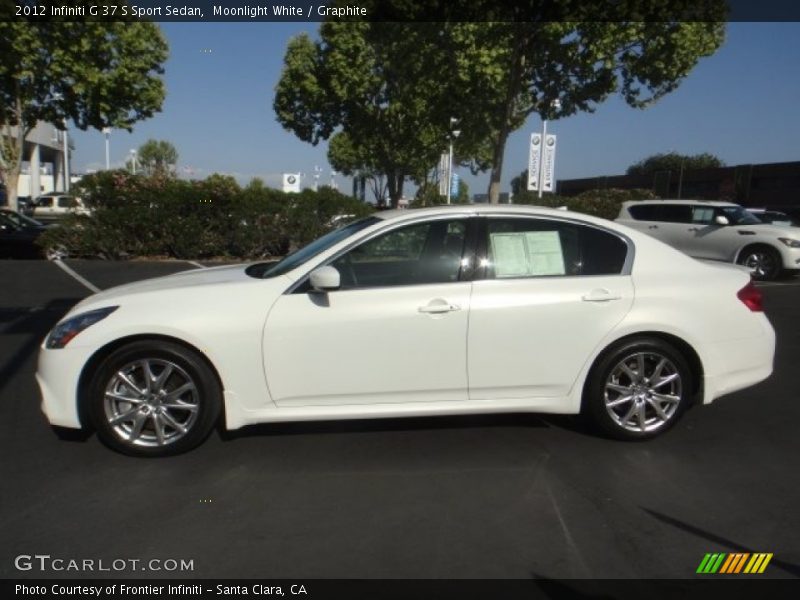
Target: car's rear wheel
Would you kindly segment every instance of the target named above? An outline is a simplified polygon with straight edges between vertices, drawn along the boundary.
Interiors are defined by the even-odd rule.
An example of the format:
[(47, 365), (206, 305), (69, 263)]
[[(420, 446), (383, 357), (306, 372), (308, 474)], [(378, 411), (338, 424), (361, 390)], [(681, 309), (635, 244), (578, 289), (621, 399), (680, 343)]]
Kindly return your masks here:
[(693, 388), (692, 373), (686, 360), (680, 352), (670, 344), (658, 338), (635, 338), (627, 341), (603, 354), (592, 370), (587, 383), (584, 400), (584, 411), (596, 427), (609, 436), (619, 439), (647, 439), (657, 436), (672, 427), (689, 404)]
[(99, 366), (90, 384), (89, 405), (91, 419), (99, 438), (110, 447), (128, 455), (149, 457), (173, 455), (192, 449), (205, 439), (219, 417), (221, 405), (221, 388), (214, 374), (202, 358), (195, 352), (175, 343), (156, 341), (138, 341), (125, 346), (111, 353)]
[(759, 280), (769, 280), (776, 279), (780, 274), (782, 270), (781, 255), (775, 250), (767, 246), (752, 246), (744, 250), (741, 254), (738, 261), (741, 264), (751, 269), (753, 278)]

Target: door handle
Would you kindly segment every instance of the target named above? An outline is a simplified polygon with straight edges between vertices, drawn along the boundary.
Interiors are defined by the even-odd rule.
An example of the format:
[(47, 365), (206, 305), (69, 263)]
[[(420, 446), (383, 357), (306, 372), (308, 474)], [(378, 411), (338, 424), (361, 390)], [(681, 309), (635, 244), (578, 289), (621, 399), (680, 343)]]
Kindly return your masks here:
[(658, 226), (656, 225), (651, 225), (647, 227), (649, 228), (647, 229), (658, 229)]
[(699, 230), (699, 228), (694, 227), (687, 230), (690, 232), (698, 232)]
[(582, 300), (586, 302), (604, 302), (621, 299), (621, 296), (613, 293), (608, 290), (604, 289), (597, 289), (590, 292), (590, 293), (582, 296)]
[(439, 314), (461, 310), (460, 305), (443, 302), (434, 303), (432, 302), (425, 306), (418, 307), (418, 312), (428, 314)]

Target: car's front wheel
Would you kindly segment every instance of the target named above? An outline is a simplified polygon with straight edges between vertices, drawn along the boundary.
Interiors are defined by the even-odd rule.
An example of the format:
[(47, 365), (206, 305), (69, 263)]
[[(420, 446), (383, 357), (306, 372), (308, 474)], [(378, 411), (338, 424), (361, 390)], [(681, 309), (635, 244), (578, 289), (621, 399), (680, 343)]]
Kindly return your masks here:
[(122, 347), (113, 352), (101, 363), (92, 380), (89, 393), (89, 412), (98, 437), (111, 448), (129, 455), (150, 457), (173, 455), (192, 449), (205, 439), (218, 419), (221, 407), (221, 388), (213, 372), (197, 353), (178, 344), (160, 341), (137, 341)]
[(593, 368), (587, 382), (584, 400), (584, 412), (601, 431), (614, 438), (631, 440), (652, 438), (669, 429), (679, 418), (690, 402), (693, 385), (691, 370), (682, 354), (670, 344), (658, 338), (639, 338), (629, 340), (605, 353)]

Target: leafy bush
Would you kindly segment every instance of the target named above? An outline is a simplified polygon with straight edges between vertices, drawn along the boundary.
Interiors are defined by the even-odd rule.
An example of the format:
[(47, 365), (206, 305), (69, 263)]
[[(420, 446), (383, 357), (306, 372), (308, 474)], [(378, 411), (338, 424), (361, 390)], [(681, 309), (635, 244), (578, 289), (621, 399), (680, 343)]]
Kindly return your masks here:
[(517, 204), (531, 204), (552, 207), (566, 206), (571, 211), (578, 212), (612, 220), (618, 216), (621, 204), (629, 200), (652, 199), (657, 197), (652, 191), (641, 189), (626, 190), (618, 189), (600, 189), (596, 190), (588, 190), (576, 196), (568, 197), (549, 194), (539, 198), (536, 193), (525, 190), (514, 196), (513, 201)]
[(90, 216), (71, 215), (58, 227), (46, 232), (40, 242), (45, 248), (62, 247), (70, 254), (118, 258), (126, 256), (167, 256), (184, 259), (224, 256), (252, 259), (286, 254), (291, 248), (299, 247), (328, 231), (371, 212), (369, 206), (329, 188), (323, 188), (317, 192), (306, 190), (299, 194), (288, 194), (256, 184), (241, 188), (233, 178), (215, 174), (202, 181), (186, 181), (160, 176), (148, 177), (132, 175), (124, 171), (107, 171), (84, 177), (76, 191), (93, 211)]

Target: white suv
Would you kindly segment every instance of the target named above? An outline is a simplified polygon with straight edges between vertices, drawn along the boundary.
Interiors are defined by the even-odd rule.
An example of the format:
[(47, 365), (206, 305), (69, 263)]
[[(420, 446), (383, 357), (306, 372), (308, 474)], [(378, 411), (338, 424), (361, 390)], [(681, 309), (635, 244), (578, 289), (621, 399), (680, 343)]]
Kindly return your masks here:
[(716, 260), (741, 264), (750, 268), (755, 279), (776, 279), (785, 270), (800, 270), (800, 228), (770, 225), (762, 222), (739, 205), (726, 202), (694, 200), (644, 200), (624, 202), (616, 221), (646, 233), (696, 258)]
[(40, 195), (36, 200), (33, 210), (33, 214), (36, 218), (47, 217), (57, 217), (64, 216), (71, 213), (84, 214), (89, 214), (89, 209), (85, 206), (80, 198), (66, 194), (56, 193)]

